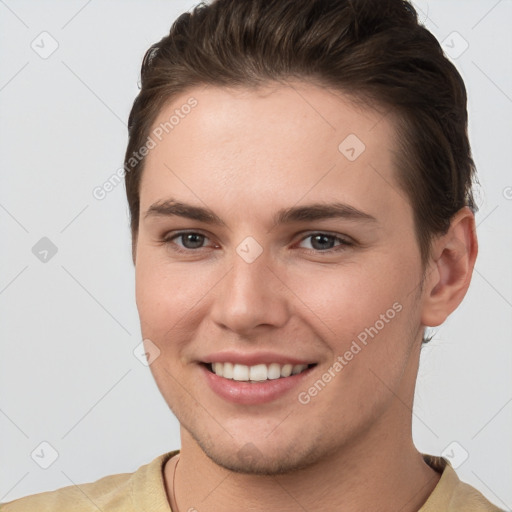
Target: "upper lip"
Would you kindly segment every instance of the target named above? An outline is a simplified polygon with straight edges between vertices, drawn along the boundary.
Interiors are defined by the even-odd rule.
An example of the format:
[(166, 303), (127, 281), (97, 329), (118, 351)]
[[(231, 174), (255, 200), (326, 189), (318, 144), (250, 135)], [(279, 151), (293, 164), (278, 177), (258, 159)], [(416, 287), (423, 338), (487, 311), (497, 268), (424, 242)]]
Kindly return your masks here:
[(266, 351), (247, 353), (232, 351), (223, 351), (206, 355), (201, 362), (208, 363), (220, 362), (223, 363), (228, 362), (236, 364), (242, 364), (247, 366), (251, 366), (259, 364), (266, 364), (277, 363), (281, 365), (288, 364), (298, 365), (301, 364), (306, 365), (315, 364), (314, 360), (301, 359), (296, 357)]

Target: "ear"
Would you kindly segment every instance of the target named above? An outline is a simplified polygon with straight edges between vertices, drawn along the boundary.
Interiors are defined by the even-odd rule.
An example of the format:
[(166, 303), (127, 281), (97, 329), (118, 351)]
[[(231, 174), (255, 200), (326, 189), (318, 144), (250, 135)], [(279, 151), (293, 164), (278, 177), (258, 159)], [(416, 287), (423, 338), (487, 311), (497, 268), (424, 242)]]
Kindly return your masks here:
[(426, 272), (421, 323), (426, 326), (437, 326), (443, 323), (446, 319), (461, 303), (469, 287), (478, 251), (478, 246), (474, 216), (469, 207), (465, 206), (455, 214), (451, 222), (448, 232), (434, 240), (432, 244), (431, 262)]

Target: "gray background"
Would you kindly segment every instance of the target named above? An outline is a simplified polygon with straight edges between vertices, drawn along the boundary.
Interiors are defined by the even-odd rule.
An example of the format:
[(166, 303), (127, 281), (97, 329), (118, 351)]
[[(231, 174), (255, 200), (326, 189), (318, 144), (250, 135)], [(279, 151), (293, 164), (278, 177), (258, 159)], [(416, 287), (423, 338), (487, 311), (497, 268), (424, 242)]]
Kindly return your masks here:
[[(195, 1), (26, 1), (0, 0), (0, 214), (2, 249), (0, 253), (0, 435), (1, 441), (0, 502), (77, 483), (93, 481), (108, 474), (133, 471), (161, 453), (179, 447), (179, 425), (161, 397), (148, 368), (132, 353), (141, 340), (134, 295), (134, 280), (124, 186), (120, 185), (99, 201), (91, 193), (121, 167), (127, 138), (126, 122), (137, 88), (141, 60), (146, 49), (166, 34), (177, 15), (193, 6)], [(415, 2), (424, 23), (441, 41), (465, 79), (469, 95), (470, 137), (480, 179), (477, 220), (480, 251), (471, 286), (462, 304), (437, 331), (434, 340), (423, 351), (415, 401), (413, 431), (416, 446), (423, 452), (451, 457), (459, 475), (502, 508), (512, 509), (512, 236), (511, 116), (512, 112), (512, 38), (509, 26), (512, 15), (511, 0), (433, 0)], [(58, 250), (55, 255), (42, 237), (47, 237)]]

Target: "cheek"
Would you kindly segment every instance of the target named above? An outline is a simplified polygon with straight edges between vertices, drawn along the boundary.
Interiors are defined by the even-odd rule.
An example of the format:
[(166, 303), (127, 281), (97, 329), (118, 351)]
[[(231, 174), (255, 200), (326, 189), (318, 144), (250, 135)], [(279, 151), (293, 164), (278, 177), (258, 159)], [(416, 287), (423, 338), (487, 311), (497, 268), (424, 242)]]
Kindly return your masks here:
[(291, 287), (307, 306), (303, 311), (310, 310), (307, 321), (316, 333), (321, 335), (328, 348), (333, 361), (339, 360), (338, 370), (346, 376), (342, 379), (338, 379), (339, 385), (350, 383), (349, 388), (367, 391), (378, 383), (370, 370), (394, 382), (406, 363), (412, 338), (411, 324), (416, 321), (415, 312), (414, 293), (410, 293), (416, 269), (415, 260), (397, 257), (375, 258), (371, 265), (349, 265), (330, 273), (310, 273), (307, 279), (296, 277)]
[[(326, 361), (321, 379), (329, 382), (324, 391), (318, 392), (318, 398), (312, 398), (312, 411), (321, 416), (330, 416), (333, 421), (356, 422), (363, 416), (372, 416), (392, 398), (391, 389), (396, 391), (400, 385), (400, 380), (408, 361), (411, 338), (411, 316), (414, 312), (413, 295), (408, 293), (406, 274), (401, 274), (389, 266), (384, 265), (379, 269), (366, 272), (354, 269), (332, 275), (331, 279), (315, 279), (311, 276), (296, 294), (308, 298), (307, 304), (314, 313), (309, 315), (309, 324), (316, 333), (321, 334), (330, 354), (330, 360)], [(312, 391), (311, 397), (316, 396), (318, 388), (323, 390), (323, 385), (318, 384), (318, 374), (301, 389), (307, 394)], [(317, 284), (313, 288), (306, 285), (313, 283)]]
[(178, 321), (185, 311), (180, 311), (180, 304), (182, 304), (181, 309), (185, 310), (186, 296), (181, 288), (182, 284), (177, 277), (173, 278), (170, 273), (165, 271), (165, 267), (153, 256), (156, 251), (142, 248), (138, 253), (135, 273), (136, 293), (136, 301), (144, 337), (154, 338), (160, 338), (162, 330), (167, 330)]
[[(299, 273), (289, 276), (289, 287), (296, 295), (303, 310), (309, 309), (313, 313), (312, 317), (317, 319), (316, 323), (323, 323), (326, 330), (336, 337), (346, 340), (346, 335), (357, 335), (359, 331), (374, 324), (396, 302), (402, 303), (404, 298), (403, 287), (404, 274), (398, 273), (385, 262), (379, 266), (377, 261), (370, 265), (347, 265), (332, 269), (326, 269)], [(393, 315), (394, 311), (389, 314)]]
[[(172, 264), (167, 261), (163, 261), (156, 250), (149, 248), (138, 253), (135, 275), (136, 291), (136, 302), (143, 336), (156, 342), (163, 351), (178, 348), (181, 340), (185, 340), (191, 335), (191, 329), (197, 325), (195, 318), (200, 310), (199, 306), (207, 291), (212, 288), (214, 283), (213, 276), (209, 276), (198, 267), (193, 268), (189, 265)], [(172, 339), (175, 343), (168, 343)]]

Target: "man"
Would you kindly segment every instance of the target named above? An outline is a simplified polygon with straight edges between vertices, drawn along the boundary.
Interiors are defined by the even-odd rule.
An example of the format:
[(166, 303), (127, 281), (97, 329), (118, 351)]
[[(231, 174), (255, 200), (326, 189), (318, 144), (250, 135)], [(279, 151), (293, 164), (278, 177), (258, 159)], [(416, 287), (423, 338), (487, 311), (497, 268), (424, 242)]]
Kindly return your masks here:
[(96, 482), (28, 497), (3, 505), (5, 511), (244, 511), (499, 511), (474, 488), (461, 482), (446, 459), (417, 452), (411, 437), (412, 408), (419, 358), (426, 326), (438, 326), (460, 305), (469, 286), (478, 250), (471, 188), (474, 171), (467, 134), (466, 92), (460, 75), (443, 55), (435, 38), (418, 24), (414, 8), (401, 0), (216, 0), (178, 18), (169, 35), (148, 50), (143, 63), (140, 92), (129, 116), (129, 144), (125, 155), (126, 187), (130, 209), (138, 311), (150, 368), (162, 394), (181, 424), (181, 450), (164, 454), (132, 474), (108, 476)]

